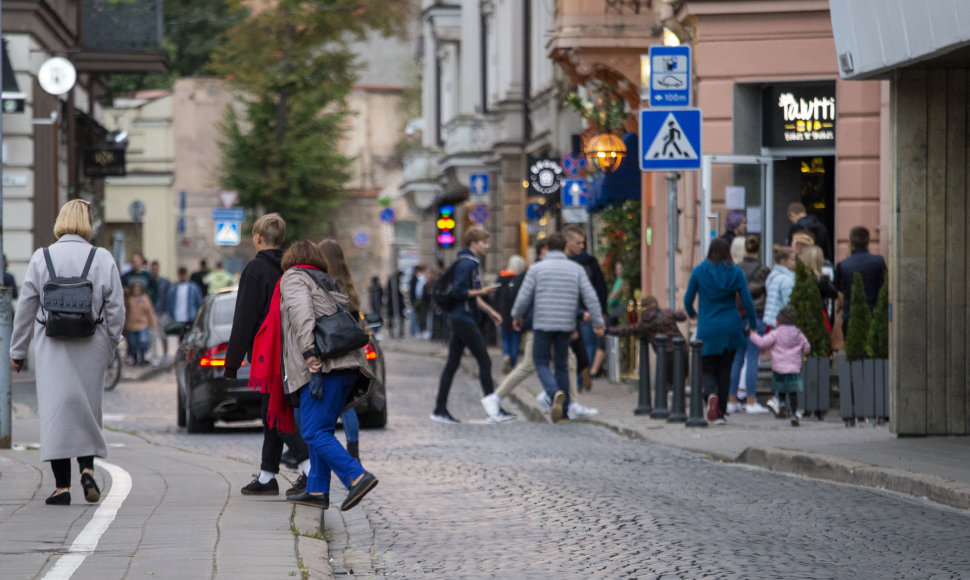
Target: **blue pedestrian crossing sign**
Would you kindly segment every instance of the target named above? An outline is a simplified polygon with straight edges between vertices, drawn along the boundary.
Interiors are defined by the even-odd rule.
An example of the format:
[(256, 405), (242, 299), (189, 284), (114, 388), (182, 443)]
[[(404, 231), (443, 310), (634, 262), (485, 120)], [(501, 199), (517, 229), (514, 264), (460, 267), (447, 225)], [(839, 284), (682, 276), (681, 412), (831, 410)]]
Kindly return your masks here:
[(490, 189), (489, 176), (487, 173), (481, 173), (477, 174), (471, 174), (469, 182), (469, 195), (483, 195), (489, 193)]
[(241, 237), (240, 234), (240, 228), (241, 222), (235, 221), (217, 221), (215, 224), (216, 228), (215, 233), (215, 243), (218, 245), (239, 245)]
[(702, 117), (700, 109), (660, 109), (653, 108), (640, 110), (640, 131), (639, 140), (640, 168), (644, 171), (662, 171), (699, 170), (701, 163), (701, 123)]
[(562, 182), (561, 194), (562, 196), (562, 207), (589, 207), (588, 185), (586, 181), (581, 179), (567, 179)]

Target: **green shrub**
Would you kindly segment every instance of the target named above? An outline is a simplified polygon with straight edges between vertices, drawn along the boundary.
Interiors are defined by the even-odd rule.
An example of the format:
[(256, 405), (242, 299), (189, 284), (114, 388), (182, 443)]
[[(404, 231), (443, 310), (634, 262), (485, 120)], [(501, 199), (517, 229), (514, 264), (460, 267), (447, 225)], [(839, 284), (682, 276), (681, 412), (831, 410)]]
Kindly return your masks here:
[(869, 357), (866, 344), (871, 324), (872, 317), (867, 304), (863, 282), (860, 274), (855, 272), (852, 287), (850, 301), (850, 314), (845, 342), (846, 356), (849, 361), (861, 360)]
[(816, 277), (809, 267), (799, 260), (795, 267), (796, 281), (789, 302), (796, 309), (796, 324), (806, 337), (811, 345), (810, 357), (828, 357), (831, 350), (831, 340), (825, 324), (822, 299), (817, 284)]
[(888, 276), (881, 287), (867, 339), (869, 352), (874, 359), (888, 359), (888, 328), (889, 316), (888, 293)]

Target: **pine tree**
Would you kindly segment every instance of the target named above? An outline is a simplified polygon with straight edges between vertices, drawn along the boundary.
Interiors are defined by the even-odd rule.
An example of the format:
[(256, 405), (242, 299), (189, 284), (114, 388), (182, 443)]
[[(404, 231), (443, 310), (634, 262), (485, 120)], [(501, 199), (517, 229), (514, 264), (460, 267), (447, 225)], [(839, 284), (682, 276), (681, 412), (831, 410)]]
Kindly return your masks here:
[(789, 302), (796, 310), (796, 324), (806, 337), (811, 345), (810, 357), (827, 357), (831, 349), (830, 337), (825, 325), (822, 300), (815, 276), (808, 266), (799, 260), (795, 267), (796, 281)]
[(867, 347), (867, 340), (872, 318), (866, 299), (864, 287), (860, 273), (854, 273), (850, 302), (850, 316), (845, 340), (846, 356), (849, 361), (854, 361), (868, 358)]
[(226, 32), (223, 43), (217, 46), (210, 66), (215, 73), (230, 81), (240, 94), (241, 110), (228, 109), (223, 126), (221, 186), (238, 191), (240, 205), (255, 214), (267, 211), (278, 211), (287, 222), (288, 239), (297, 239), (318, 232), (326, 211), (339, 205), (350, 175), (351, 160), (338, 150), (346, 135), (347, 99), (359, 68), (350, 44), (372, 33), (392, 34), (410, 15), (415, 3), (398, 0), (279, 0), (250, 14), (243, 0), (232, 0), (236, 10), (246, 13), (246, 18)]
[(881, 287), (867, 339), (868, 345), (868, 350), (872, 357), (876, 359), (888, 359), (888, 324), (889, 320), (888, 291), (888, 277)]

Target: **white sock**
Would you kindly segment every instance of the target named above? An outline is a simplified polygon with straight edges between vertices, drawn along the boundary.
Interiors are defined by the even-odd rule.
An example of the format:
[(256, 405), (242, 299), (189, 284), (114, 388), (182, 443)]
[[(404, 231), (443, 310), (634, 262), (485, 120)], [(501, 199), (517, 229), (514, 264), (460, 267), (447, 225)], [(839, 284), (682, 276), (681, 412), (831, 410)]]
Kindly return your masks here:
[(300, 467), (304, 474), (308, 476), (311, 468), (311, 464), (310, 459), (306, 459), (300, 463)]
[(259, 475), (258, 480), (260, 484), (266, 484), (275, 479), (275, 474), (267, 471), (261, 470)]

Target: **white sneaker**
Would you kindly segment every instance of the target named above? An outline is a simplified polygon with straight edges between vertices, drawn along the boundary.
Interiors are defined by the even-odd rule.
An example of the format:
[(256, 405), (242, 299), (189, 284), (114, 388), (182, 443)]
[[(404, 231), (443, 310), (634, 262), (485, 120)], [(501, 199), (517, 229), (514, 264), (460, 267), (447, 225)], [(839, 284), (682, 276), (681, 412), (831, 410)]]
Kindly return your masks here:
[(779, 401), (773, 398), (767, 402), (767, 406), (776, 417), (781, 417), (781, 407)]
[(492, 393), (481, 399), (482, 404), (490, 421), (495, 422), (500, 421), (499, 413), (500, 403), (500, 398), (496, 393)]
[(769, 409), (761, 405), (757, 402), (745, 405), (745, 412), (749, 414), (764, 414), (769, 412)]
[(551, 403), (550, 399), (548, 395), (544, 390), (538, 394), (536, 398), (538, 403), (547, 414), (551, 413)]
[(729, 402), (727, 406), (727, 413), (732, 414), (739, 413), (744, 411), (744, 407), (738, 402)]
[(598, 414), (598, 410), (594, 408), (586, 407), (576, 402), (571, 402), (568, 407), (568, 415), (571, 420), (581, 420), (588, 419)]

